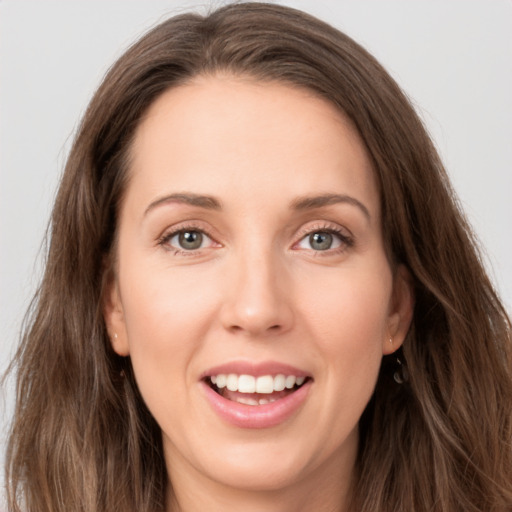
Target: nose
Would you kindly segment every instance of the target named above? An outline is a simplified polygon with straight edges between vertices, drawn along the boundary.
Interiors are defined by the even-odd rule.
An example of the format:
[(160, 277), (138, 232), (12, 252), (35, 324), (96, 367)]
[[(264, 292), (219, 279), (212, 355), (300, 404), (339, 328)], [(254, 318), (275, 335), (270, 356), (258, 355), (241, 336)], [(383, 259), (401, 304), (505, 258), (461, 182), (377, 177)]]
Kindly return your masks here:
[(223, 327), (233, 333), (245, 334), (252, 337), (263, 337), (280, 334), (286, 332), (292, 327), (294, 319), (292, 304), (292, 292), (286, 270), (270, 253), (264, 253), (247, 257), (238, 257), (236, 264), (229, 269), (224, 298), (220, 315)]

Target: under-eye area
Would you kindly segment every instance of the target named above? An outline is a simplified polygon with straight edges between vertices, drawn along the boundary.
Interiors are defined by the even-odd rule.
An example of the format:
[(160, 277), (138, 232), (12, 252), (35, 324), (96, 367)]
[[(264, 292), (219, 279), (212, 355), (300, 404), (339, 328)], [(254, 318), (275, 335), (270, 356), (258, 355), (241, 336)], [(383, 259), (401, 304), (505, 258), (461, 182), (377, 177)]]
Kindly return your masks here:
[(291, 394), (298, 390), (306, 383), (312, 380), (312, 377), (302, 376), (286, 375), (282, 374), (272, 375), (255, 376), (243, 374), (239, 375), (235, 374), (219, 374), (206, 377), (204, 380), (211, 388), (225, 399), (239, 403), (254, 406), (270, 404)]

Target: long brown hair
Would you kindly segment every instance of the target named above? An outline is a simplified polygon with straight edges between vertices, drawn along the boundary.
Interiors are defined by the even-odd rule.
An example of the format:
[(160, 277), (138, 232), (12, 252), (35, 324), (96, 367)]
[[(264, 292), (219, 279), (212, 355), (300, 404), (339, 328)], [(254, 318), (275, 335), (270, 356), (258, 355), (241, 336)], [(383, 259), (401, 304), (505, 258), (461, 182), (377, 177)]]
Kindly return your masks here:
[(51, 512), (154, 512), (165, 508), (166, 473), (159, 429), (138, 394), (129, 359), (120, 358), (111, 349), (101, 311), (102, 295), (115, 238), (117, 213), (127, 184), (128, 150), (141, 117), (161, 93), (198, 75), (223, 71), (264, 81), (278, 81), (309, 89), (334, 104), (354, 122), (372, 160), (381, 195), (384, 238), (390, 258), (407, 266), (413, 278), (416, 301), (413, 322), (399, 356), (410, 378), (401, 384), (395, 383), (396, 355), (384, 357), (375, 392), (360, 422), (360, 448), (356, 471), (353, 511), (364, 512), (414, 511), (419, 512), (504, 512), (512, 508), (512, 429), (511, 324), (484, 270), (475, 239), (460, 210), (440, 160), (420, 120), (401, 90), (370, 54), (343, 33), (299, 11), (275, 5), (245, 3), (226, 6), (204, 17), (190, 13), (174, 17), (157, 26), (127, 51), (110, 70), (88, 107), (71, 151), (53, 211), (45, 273), (13, 367), (17, 370), (17, 402), (5, 467), (10, 511)]

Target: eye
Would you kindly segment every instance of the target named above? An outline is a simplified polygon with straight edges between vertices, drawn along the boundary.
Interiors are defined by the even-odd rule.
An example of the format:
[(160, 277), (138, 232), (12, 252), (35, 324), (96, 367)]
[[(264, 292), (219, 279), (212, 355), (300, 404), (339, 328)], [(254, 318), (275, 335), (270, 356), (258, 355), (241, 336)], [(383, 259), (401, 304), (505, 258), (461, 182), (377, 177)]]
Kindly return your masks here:
[(326, 232), (316, 232), (311, 234), (307, 237), (309, 245), (312, 249), (321, 251), (331, 249), (334, 243), (340, 242), (334, 238), (332, 233)]
[(320, 230), (316, 230), (309, 233), (298, 242), (297, 247), (300, 249), (312, 250), (316, 252), (333, 250), (353, 245), (350, 238), (335, 230), (331, 229), (322, 229)]
[(173, 236), (170, 241), (171, 245), (177, 244), (181, 249), (190, 250), (195, 250), (201, 248), (203, 241), (204, 236), (202, 232), (196, 231), (191, 231), (182, 231)]
[(311, 233), (306, 236), (299, 242), (298, 247), (304, 249), (311, 249), (317, 251), (324, 251), (335, 248), (341, 246), (341, 242), (340, 237), (333, 233), (328, 231), (316, 231)]
[(213, 245), (214, 243), (212, 239), (202, 231), (198, 229), (184, 228), (164, 236), (159, 242), (161, 245), (168, 246), (179, 251), (183, 251), (187, 252), (194, 251)]

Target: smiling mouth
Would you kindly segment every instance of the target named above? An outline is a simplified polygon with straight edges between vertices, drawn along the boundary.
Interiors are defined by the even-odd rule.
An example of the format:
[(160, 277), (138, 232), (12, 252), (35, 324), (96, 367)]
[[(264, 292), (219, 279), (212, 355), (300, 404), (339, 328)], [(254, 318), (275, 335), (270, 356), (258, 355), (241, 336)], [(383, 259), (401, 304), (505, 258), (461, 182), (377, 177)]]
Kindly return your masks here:
[(279, 374), (275, 375), (265, 375), (256, 377), (251, 375), (241, 374), (219, 374), (210, 376), (205, 378), (205, 382), (217, 393), (225, 399), (242, 404), (253, 406), (267, 405), (290, 395), (299, 389), (307, 382), (312, 379), (309, 377)]

